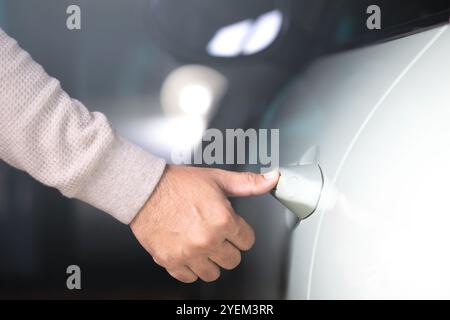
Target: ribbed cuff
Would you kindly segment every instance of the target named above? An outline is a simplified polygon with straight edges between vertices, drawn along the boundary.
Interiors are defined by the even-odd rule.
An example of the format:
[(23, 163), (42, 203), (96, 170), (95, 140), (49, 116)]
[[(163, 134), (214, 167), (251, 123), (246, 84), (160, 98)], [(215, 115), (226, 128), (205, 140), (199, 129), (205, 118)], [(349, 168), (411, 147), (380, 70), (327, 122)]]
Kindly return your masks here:
[(117, 136), (111, 147), (106, 153), (104, 158), (93, 175), (88, 178), (74, 197), (95, 207), (108, 213), (120, 221), (125, 224), (129, 224), (147, 201), (160, 179), (164, 171), (165, 165), (165, 161), (148, 153), (139, 147)]

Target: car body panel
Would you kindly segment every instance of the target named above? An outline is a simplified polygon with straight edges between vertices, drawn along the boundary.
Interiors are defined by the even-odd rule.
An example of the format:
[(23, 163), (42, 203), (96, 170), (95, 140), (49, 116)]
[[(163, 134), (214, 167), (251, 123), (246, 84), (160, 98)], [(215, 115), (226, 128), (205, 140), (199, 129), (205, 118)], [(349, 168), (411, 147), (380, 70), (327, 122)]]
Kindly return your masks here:
[(407, 298), (450, 297), (450, 272), (450, 258), (446, 249), (450, 243), (450, 213), (446, 184), (450, 177), (450, 152), (446, 146), (450, 140), (450, 71), (450, 33), (447, 26), (440, 27), (399, 39), (323, 58), (312, 66), (292, 85), (283, 103), (275, 112), (271, 127), (280, 129), (280, 161), (285, 164), (297, 161), (314, 145), (319, 149), (319, 162), (325, 174), (325, 191), (315, 213), (296, 227), (292, 236), (287, 298), (313, 299), (344, 298)]

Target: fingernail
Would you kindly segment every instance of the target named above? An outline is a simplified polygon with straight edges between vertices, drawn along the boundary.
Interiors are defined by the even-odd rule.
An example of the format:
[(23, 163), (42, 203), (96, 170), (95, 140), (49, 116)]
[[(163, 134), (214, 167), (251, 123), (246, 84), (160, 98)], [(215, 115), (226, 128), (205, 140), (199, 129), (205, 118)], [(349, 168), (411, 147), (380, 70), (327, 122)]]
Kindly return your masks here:
[(274, 170), (269, 172), (268, 172), (264, 174), (263, 173), (263, 177), (267, 180), (272, 180), (278, 177), (279, 176), (279, 172), (278, 170)]

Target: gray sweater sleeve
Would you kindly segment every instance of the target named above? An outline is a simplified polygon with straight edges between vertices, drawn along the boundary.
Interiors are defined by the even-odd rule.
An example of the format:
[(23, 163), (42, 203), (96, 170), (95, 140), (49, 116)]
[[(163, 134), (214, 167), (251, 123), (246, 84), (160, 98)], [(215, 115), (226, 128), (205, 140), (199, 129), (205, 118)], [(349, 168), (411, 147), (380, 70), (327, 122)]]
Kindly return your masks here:
[(164, 170), (165, 162), (115, 134), (103, 113), (89, 112), (83, 104), (71, 98), (62, 89), (59, 82), (47, 74), (40, 65), (33, 61), (29, 54), (20, 48), (15, 40), (8, 37), (0, 28), (0, 159), (17, 168), (25, 171), (45, 185), (57, 188), (62, 194), (70, 198), (76, 198), (110, 214), (121, 222), (128, 224), (146, 202), (159, 180)]

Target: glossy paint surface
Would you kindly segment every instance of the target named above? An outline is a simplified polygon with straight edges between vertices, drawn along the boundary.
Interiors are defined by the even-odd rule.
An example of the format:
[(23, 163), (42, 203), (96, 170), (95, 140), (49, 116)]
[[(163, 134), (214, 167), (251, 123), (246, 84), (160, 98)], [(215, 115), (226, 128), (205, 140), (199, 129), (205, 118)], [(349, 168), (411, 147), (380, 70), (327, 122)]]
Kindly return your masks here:
[(296, 162), (313, 147), (319, 150), (318, 159), (325, 176), (324, 193), (314, 214), (295, 227), (292, 235), (288, 279), (288, 298), (304, 299), (355, 298), (450, 298), (450, 30), (448, 26), (440, 26), (431, 30), (381, 44), (327, 57), (314, 64), (289, 90), (282, 103), (275, 112), (271, 127), (280, 129), (280, 157), (282, 165)]

